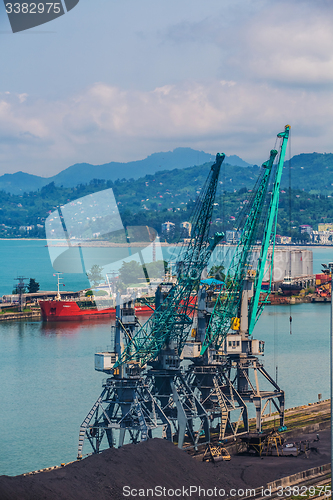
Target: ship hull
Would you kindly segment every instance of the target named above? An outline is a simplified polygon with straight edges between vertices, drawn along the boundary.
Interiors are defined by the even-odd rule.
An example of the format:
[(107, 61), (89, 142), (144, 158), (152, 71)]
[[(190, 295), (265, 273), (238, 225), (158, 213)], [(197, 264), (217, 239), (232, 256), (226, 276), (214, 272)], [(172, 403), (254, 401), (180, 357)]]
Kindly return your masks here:
[(293, 295), (299, 293), (302, 288), (302, 286), (301, 285), (291, 284), (284, 284), (283, 282), (280, 286), (280, 287), (282, 291), (283, 295)]
[[(43, 321), (75, 321), (105, 318), (115, 319), (116, 315), (115, 308), (108, 308), (104, 309), (90, 308), (81, 309), (75, 301), (63, 301), (39, 301)], [(136, 315), (148, 316), (152, 314), (152, 309), (147, 306), (137, 306), (135, 310)]]

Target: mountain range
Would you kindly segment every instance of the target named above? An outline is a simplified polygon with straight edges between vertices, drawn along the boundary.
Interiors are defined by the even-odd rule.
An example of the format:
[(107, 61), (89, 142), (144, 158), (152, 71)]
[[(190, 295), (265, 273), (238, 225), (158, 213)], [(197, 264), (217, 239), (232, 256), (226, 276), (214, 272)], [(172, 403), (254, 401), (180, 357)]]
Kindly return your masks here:
[[(19, 237), (38, 237), (45, 238), (44, 223), (46, 218), (56, 207), (108, 188), (112, 188), (124, 224), (130, 226), (141, 225), (153, 227), (159, 232), (163, 222), (170, 221), (177, 225), (188, 220), (196, 198), (204, 185), (213, 160), (211, 154), (209, 157), (197, 155), (198, 163), (208, 158), (205, 163), (189, 167), (175, 168), (172, 160), (159, 163), (160, 169), (155, 171), (156, 165), (151, 167), (152, 173), (144, 174), (137, 172), (134, 178), (124, 179), (124, 163), (122, 169), (118, 168), (116, 181), (97, 179), (101, 174), (89, 165), (90, 175), (77, 177), (73, 176), (71, 180), (75, 186), (65, 187), (47, 179), (42, 180), (47, 184), (36, 190), (29, 190), (27, 183), (18, 194), (12, 194), (0, 189), (0, 238)], [(302, 224), (308, 224), (317, 229), (319, 222), (333, 222), (333, 154), (310, 153), (298, 155), (285, 162), (281, 184), (278, 226), (279, 234), (287, 235), (291, 220), (295, 231)], [(214, 207), (216, 220), (224, 220), (227, 228), (235, 226), (233, 222), (248, 201), (249, 196), (248, 192), (254, 188), (260, 169), (257, 165), (249, 166), (233, 166), (223, 161)], [(9, 177), (10, 183), (20, 178), (20, 172)], [(185, 164), (178, 160), (178, 166)], [(290, 180), (292, 190), (288, 189)]]
[[(101, 165), (94, 165), (87, 163), (80, 163), (72, 165), (54, 176), (47, 178), (26, 173), (20, 171), (13, 174), (5, 174), (0, 177), (0, 190), (14, 194), (21, 194), (24, 192), (36, 191), (49, 183), (54, 182), (56, 186), (71, 187), (88, 183), (94, 179), (101, 179), (114, 181), (118, 179), (137, 179), (146, 175), (166, 170), (181, 169), (214, 161), (215, 157), (211, 154), (189, 148), (176, 148), (174, 151), (155, 153), (142, 160), (127, 162), (128, 163), (112, 162)], [(235, 155), (225, 157), (225, 162), (231, 165), (245, 167), (251, 165)]]
[[(48, 178), (20, 172), (0, 176), (0, 190), (17, 195), (36, 191), (53, 182), (57, 187), (72, 188), (82, 184), (88, 184), (95, 179), (101, 179), (106, 181), (127, 180), (135, 180), (163, 172), (179, 171), (175, 175), (179, 175), (182, 170), (190, 169), (184, 177), (192, 176), (191, 168), (194, 168), (193, 175), (198, 176), (197, 167), (214, 161), (215, 157), (211, 154), (189, 148), (178, 148), (173, 151), (155, 153), (142, 160), (133, 161), (125, 163), (113, 162), (101, 165), (94, 165), (86, 163), (80, 163), (72, 165), (56, 175)], [(300, 189), (315, 194), (333, 195), (333, 153), (318, 153), (314, 152), (299, 154), (286, 161), (281, 183), (282, 188), (288, 188), (290, 179), (292, 189)], [(226, 179), (223, 183), (226, 191), (233, 191), (245, 186), (249, 189), (257, 175), (257, 165), (251, 165), (237, 156), (227, 156), (224, 162)]]

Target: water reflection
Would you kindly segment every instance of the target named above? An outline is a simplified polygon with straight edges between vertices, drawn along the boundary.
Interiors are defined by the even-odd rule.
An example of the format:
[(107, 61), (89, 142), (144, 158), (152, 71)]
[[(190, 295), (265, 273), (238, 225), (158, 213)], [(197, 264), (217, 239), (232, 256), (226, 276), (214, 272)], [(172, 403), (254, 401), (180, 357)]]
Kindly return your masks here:
[(104, 318), (100, 319), (91, 319), (83, 321), (68, 321), (46, 322), (42, 322), (40, 328), (41, 334), (46, 336), (51, 335), (77, 335), (83, 330), (91, 329), (94, 330), (97, 328), (111, 328), (112, 325), (114, 325), (114, 320), (109, 318)]

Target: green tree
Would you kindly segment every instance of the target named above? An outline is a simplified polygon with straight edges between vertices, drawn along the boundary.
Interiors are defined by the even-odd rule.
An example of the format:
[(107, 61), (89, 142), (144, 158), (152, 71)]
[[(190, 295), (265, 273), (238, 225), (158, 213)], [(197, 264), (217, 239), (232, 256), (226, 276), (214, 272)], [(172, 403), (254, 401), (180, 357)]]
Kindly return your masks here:
[(24, 283), (17, 283), (19, 284), (15, 285), (12, 291), (12, 294), (15, 294), (26, 293), (27, 289), (27, 285)]
[(124, 283), (119, 280), (118, 280), (116, 284), (116, 288), (117, 292), (121, 293), (119, 294), (126, 293), (127, 287)]
[(123, 262), (121, 267), (119, 271), (119, 277), (122, 283), (127, 284), (134, 284), (141, 280), (144, 285), (144, 281), (142, 279), (144, 276), (143, 268), (138, 262), (133, 260), (127, 263)]
[(97, 286), (103, 279), (102, 273), (103, 269), (103, 268), (95, 264), (92, 267), (86, 274), (89, 280), (93, 285), (93, 286)]
[(146, 264), (146, 267), (149, 279), (163, 279), (166, 272), (168, 268), (168, 265), (166, 261), (160, 261), (162, 260), (158, 261), (152, 262)]
[(300, 237), (300, 241), (302, 241), (302, 243), (306, 243), (311, 241), (311, 239), (310, 235), (306, 232), (302, 233), (301, 233)]
[(297, 243), (299, 242), (300, 234), (296, 229), (292, 229), (290, 235), (291, 233), (291, 236), (292, 242)]
[(210, 270), (208, 274), (209, 274), (209, 276), (221, 281), (224, 281), (225, 279), (225, 275), (224, 271), (225, 267), (222, 265), (213, 265)]
[(35, 279), (31, 278), (30, 279), (28, 286), (28, 292), (31, 293), (36, 293), (40, 289), (40, 285)]

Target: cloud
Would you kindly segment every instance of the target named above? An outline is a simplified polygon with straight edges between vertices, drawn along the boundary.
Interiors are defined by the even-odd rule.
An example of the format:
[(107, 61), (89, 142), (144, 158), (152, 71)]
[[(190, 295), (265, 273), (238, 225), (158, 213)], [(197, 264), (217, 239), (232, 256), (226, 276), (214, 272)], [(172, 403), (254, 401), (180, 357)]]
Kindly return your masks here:
[[(52, 94), (30, 95), (23, 86), (17, 94), (6, 92), (0, 93), (0, 159), (3, 172), (22, 170), (49, 176), (76, 162), (105, 163), (111, 161), (126, 161), (143, 158), (152, 152), (169, 150), (179, 146), (187, 146), (213, 153), (223, 150), (227, 154), (237, 154), (250, 162), (259, 162), (265, 159), (277, 133), (289, 122), (292, 127), (292, 153), (319, 151), (330, 153), (333, 124), (328, 110), (332, 107), (333, 57), (332, 6), (328, 0), (297, 0), (293, 2), (266, 0), (231, 0), (223, 3), (208, 0), (205, 8), (197, 0), (188, 15), (170, 16), (156, 27), (149, 25), (147, 40), (143, 37), (139, 44), (141, 56), (131, 47), (131, 60), (121, 53), (123, 71), (132, 82), (130, 86), (124, 77), (115, 83), (104, 75), (99, 83), (92, 83), (61, 97)], [(140, 86), (138, 80), (147, 82)]]
[(311, 4), (307, 2), (296, 2), (296, 4), (281, 2), (260, 13), (243, 31), (238, 56), (228, 62), (237, 66), (241, 65), (250, 79), (280, 82), (291, 85), (306, 86), (322, 86), (333, 82), (333, 34), (332, 30), (333, 14), (333, 8), (326, 5)]
[[(315, 92), (309, 89), (303, 91), (278, 88), (265, 84), (251, 84), (222, 80), (208, 83), (188, 82), (160, 87), (150, 91), (125, 90), (102, 83), (96, 84), (69, 99), (51, 102), (6, 94), (0, 95), (0, 135), (8, 146), (0, 149), (2, 165), (13, 165), (14, 170), (26, 170), (27, 158), (35, 167), (35, 171), (47, 176), (75, 162), (85, 161), (97, 164), (114, 160), (123, 161), (142, 158), (152, 152), (184, 146), (202, 149), (214, 153), (222, 149), (228, 154), (238, 154), (248, 161), (264, 160), (273, 144), (275, 136), (287, 122), (292, 125), (295, 149), (292, 154), (316, 151), (330, 151), (333, 126), (326, 112), (333, 105), (331, 92)], [(23, 162), (18, 169), (18, 161)], [(46, 164), (50, 170), (45, 172)]]
[(30, 137), (34, 137), (42, 139), (47, 137), (48, 131), (42, 120), (36, 116), (38, 113), (37, 109), (31, 116), (27, 106), (23, 106), (27, 98), (27, 94), (22, 94), (14, 95), (8, 92), (4, 92), (0, 97), (0, 138), (6, 136), (18, 139), (21, 138), (25, 142), (24, 137), (27, 133)]
[(299, 0), (295, 2), (275, 1), (264, 1), (252, 3), (235, 1), (234, 5), (209, 15), (198, 21), (183, 21), (170, 26), (163, 34), (164, 40), (177, 45), (178, 49), (190, 44), (194, 46), (207, 46), (205, 57), (209, 57), (208, 49), (214, 46), (219, 49), (219, 58), (215, 61), (220, 75), (228, 75), (228, 78), (245, 81), (257, 81), (294, 86), (324, 86), (333, 83), (333, 33), (332, 29), (333, 19), (333, 10), (331, 2), (324, 0), (313, 2), (306, 0)]

